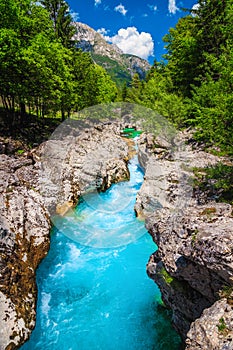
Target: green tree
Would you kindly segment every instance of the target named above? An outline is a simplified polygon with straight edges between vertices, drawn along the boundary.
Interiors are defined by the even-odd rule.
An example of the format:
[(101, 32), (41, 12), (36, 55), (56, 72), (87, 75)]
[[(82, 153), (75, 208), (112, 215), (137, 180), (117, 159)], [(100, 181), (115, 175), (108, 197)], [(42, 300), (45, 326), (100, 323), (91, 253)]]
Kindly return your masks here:
[(43, 117), (45, 113), (61, 111), (63, 118), (65, 118), (65, 112), (69, 112), (69, 107), (74, 96), (74, 87), (73, 76), (70, 64), (71, 59), (69, 50), (65, 48), (61, 43), (55, 41), (51, 42), (47, 37), (42, 34), (38, 34), (31, 43), (23, 52), (23, 58), (27, 71), (24, 82), (23, 83), (25, 91), (25, 98), (27, 102), (36, 106), (37, 115)]
[(1, 43), (0, 48), (0, 92), (4, 107), (8, 110), (14, 111), (17, 105), (19, 106), (21, 111), (21, 116), (24, 116), (26, 111), (25, 105), (27, 88), (25, 84), (28, 69), (23, 58), (23, 52), (25, 48), (29, 46), (34, 36), (41, 32), (46, 31), (48, 36), (52, 36), (52, 28), (47, 11), (41, 7), (37, 6), (36, 3), (28, 0), (19, 1), (5, 0), (0, 1), (0, 10), (5, 12), (0, 21), (1, 28), (0, 35), (0, 39)]
[(97, 103), (106, 103), (115, 101), (117, 94), (117, 89), (116, 85), (112, 80), (111, 78), (103, 68), (97, 65), (94, 66), (94, 71), (95, 75), (93, 80), (96, 80), (97, 93), (96, 100)]
[[(37, 2), (28, 0), (17, 1), (9, 0), (0, 0), (0, 9), (3, 13), (0, 22), (0, 96), (8, 118), (13, 115), (13, 119), (19, 115), (22, 121), (26, 119), (26, 111), (36, 113), (38, 117), (43, 117), (47, 114), (60, 112), (63, 119), (70, 116), (71, 110), (79, 110), (98, 103), (114, 101), (117, 91), (115, 84), (103, 69), (94, 64), (89, 54), (67, 47), (71, 32), (67, 35), (65, 23), (69, 26), (70, 18), (66, 16), (67, 4), (63, 1), (51, 1), (46, 3), (58, 6), (51, 9), (58, 10), (55, 20), (46, 8)], [(54, 20), (56, 24), (56, 32), (54, 28)]]
[(169, 119), (178, 126), (191, 125), (196, 127), (198, 131), (196, 137), (203, 140), (208, 144), (216, 144), (231, 153), (233, 141), (232, 137), (233, 93), (233, 78), (232, 74), (233, 66), (233, 20), (232, 16), (233, 6), (233, 0), (222, 1), (216, 0), (199, 0), (199, 8), (195, 11), (194, 16), (190, 15), (180, 19), (175, 27), (170, 29), (168, 34), (164, 38), (167, 51), (166, 57), (167, 63), (162, 66), (155, 62), (147, 77), (147, 81), (141, 95), (141, 103), (154, 109)]
[(168, 33), (163, 39), (166, 44), (165, 47), (167, 49), (167, 53), (165, 57), (168, 61), (167, 68), (171, 77), (173, 82), (173, 86), (176, 91), (181, 93), (185, 96), (191, 96), (191, 85), (195, 84), (195, 80), (199, 73), (198, 68), (200, 64), (200, 53), (198, 48), (198, 44), (196, 34), (196, 23), (197, 19), (191, 16), (187, 16), (180, 19), (177, 24), (175, 28), (171, 28)]
[(167, 65), (171, 75), (175, 89), (185, 96), (191, 97), (192, 93), (192, 86), (198, 86), (205, 80), (207, 75), (216, 80), (220, 77), (221, 72), (215, 69), (218, 68), (214, 62), (220, 57), (227, 44), (232, 38), (233, 23), (232, 14), (233, 7), (232, 0), (199, 0), (199, 7), (195, 12), (195, 16), (190, 15), (180, 19), (175, 27), (170, 29), (168, 34), (164, 38), (166, 45), (167, 53), (165, 57), (168, 61)]
[(145, 83), (141, 81), (139, 76), (136, 72), (133, 77), (131, 82), (130, 85), (131, 88), (127, 90), (127, 96), (125, 97), (125, 101), (129, 102), (133, 102), (138, 103), (140, 104), (141, 100), (141, 93), (143, 89), (144, 84)]
[(53, 22), (54, 26), (54, 30), (57, 38), (59, 38), (64, 46), (66, 47), (70, 47), (73, 45), (72, 38), (75, 33), (76, 29), (75, 28), (72, 24), (72, 17), (69, 10), (69, 7), (66, 1), (62, 0), (41, 0), (41, 4), (47, 9), (50, 15), (50, 17)]

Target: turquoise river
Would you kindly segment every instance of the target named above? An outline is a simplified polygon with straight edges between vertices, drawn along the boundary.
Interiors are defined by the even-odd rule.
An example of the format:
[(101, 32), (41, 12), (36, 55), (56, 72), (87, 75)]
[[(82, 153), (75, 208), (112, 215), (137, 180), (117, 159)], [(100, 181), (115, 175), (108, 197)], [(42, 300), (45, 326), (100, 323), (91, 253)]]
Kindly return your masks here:
[(36, 326), (29, 341), (22, 346), (20, 350), (98, 350), (179, 350), (181, 341), (171, 326), (170, 314), (161, 304), (160, 293), (155, 283), (149, 279), (146, 273), (146, 266), (149, 256), (156, 248), (150, 236), (144, 228), (144, 223), (136, 218), (134, 211), (136, 195), (143, 181), (143, 175), (136, 156), (130, 162), (129, 166), (130, 174), (130, 181), (115, 184), (105, 193), (87, 195), (78, 205), (73, 215), (61, 219), (51, 233), (51, 247), (47, 256), (40, 265), (37, 271), (38, 299), (37, 306), (37, 319)]

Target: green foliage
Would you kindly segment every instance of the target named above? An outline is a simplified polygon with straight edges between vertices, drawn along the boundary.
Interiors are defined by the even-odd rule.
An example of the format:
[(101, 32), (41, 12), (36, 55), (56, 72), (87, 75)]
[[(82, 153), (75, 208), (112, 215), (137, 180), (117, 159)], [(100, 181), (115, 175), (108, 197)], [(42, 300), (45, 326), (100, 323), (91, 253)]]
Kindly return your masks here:
[(63, 119), (74, 111), (99, 103), (111, 102), (116, 98), (117, 90), (115, 85), (105, 71), (94, 63), (89, 54), (83, 53), (71, 47), (71, 39), (74, 33), (74, 29), (72, 25), (67, 3), (62, 0), (51, 0), (41, 1), (42, 7), (39, 2), (27, 0), (19, 1), (7, 0), (0, 0), (0, 8), (2, 15), (0, 21), (0, 94), (2, 103), (8, 123), (15, 123), (19, 115), (22, 120), (26, 120), (26, 110), (40, 117), (50, 114), (56, 116), (57, 113), (61, 114)]
[(233, 44), (233, 18), (232, 14), (233, 8), (233, 1), (211, 0), (199, 0), (199, 8), (194, 11), (190, 10), (191, 14), (180, 19), (175, 27), (170, 29), (168, 34), (164, 38), (165, 45), (167, 52), (165, 56), (166, 62), (159, 63), (155, 62), (147, 76), (146, 82), (137, 87), (133, 86), (124, 90), (124, 100), (138, 103), (155, 110), (173, 123), (177, 128), (193, 126), (197, 131), (194, 136), (198, 142), (205, 143), (207, 148), (213, 146), (220, 149), (222, 153), (233, 154)]
[(155, 70), (152, 74), (150, 71), (150, 77), (146, 83), (139, 80), (137, 75), (132, 78), (131, 88), (126, 91), (125, 101), (132, 102), (136, 102), (154, 110), (159, 114), (165, 117), (169, 120), (175, 125), (179, 127), (183, 126), (185, 118), (187, 114), (187, 110), (189, 106), (184, 99), (173, 91), (172, 86), (172, 81), (170, 77)]
[(227, 327), (225, 321), (223, 317), (222, 316), (219, 320), (219, 324), (217, 326), (219, 332), (223, 332), (227, 330)]
[(207, 175), (206, 176), (206, 181), (211, 180), (209, 179), (214, 179), (213, 186), (219, 193), (219, 200), (232, 203), (233, 205), (233, 167), (225, 164), (219, 163), (217, 166), (208, 168), (206, 170)]
[(103, 68), (97, 65), (94, 67), (94, 71), (96, 75), (96, 83), (97, 91), (96, 102), (99, 103), (104, 103), (113, 102), (115, 99), (117, 95), (117, 89), (116, 85), (111, 79), (111, 78)]
[(21, 149), (18, 149), (20, 150), (17, 150), (17, 154), (20, 155), (24, 154), (25, 150)]
[(194, 247), (196, 242), (198, 233), (199, 232), (196, 228), (192, 234), (191, 239), (191, 243), (192, 247)]
[(164, 279), (167, 284), (171, 284), (174, 280), (174, 278), (168, 273), (164, 267), (160, 270), (160, 273)]
[[(208, 189), (208, 196), (213, 197), (218, 201), (225, 202), (233, 204), (233, 166), (224, 164), (219, 162), (217, 165), (203, 169), (201, 169), (201, 176), (194, 182), (196, 187), (198, 187), (202, 190)], [(194, 169), (194, 174), (198, 174), (199, 169), (198, 168)]]
[(72, 38), (75, 33), (75, 28), (72, 24), (72, 19), (71, 15), (69, 11), (69, 7), (66, 1), (62, 0), (40, 0), (41, 4), (48, 10), (50, 17), (53, 22), (54, 31), (56, 36), (62, 43), (65, 47), (71, 47), (72, 45)]
[(168, 61), (167, 67), (171, 78), (173, 83), (173, 87), (176, 92), (182, 93), (182, 95), (190, 97), (190, 87), (195, 81), (195, 79), (198, 74), (198, 67), (200, 63), (200, 57), (198, 49), (198, 41), (196, 35), (196, 19), (190, 15), (179, 20), (175, 28), (171, 28), (168, 34), (163, 39), (166, 44), (165, 47), (168, 53), (164, 56)]
[(233, 291), (233, 286), (225, 285), (224, 285), (222, 289), (220, 291), (219, 295), (221, 298), (225, 298), (229, 299), (230, 298), (231, 300)]
[(218, 67), (219, 73), (221, 70), (221, 76), (217, 81), (210, 78), (201, 84), (201, 86), (193, 89), (193, 95), (191, 107), (191, 112), (194, 117), (194, 125), (198, 126), (198, 131), (196, 135), (196, 139), (203, 140), (207, 143), (214, 144), (221, 147), (224, 150), (229, 153), (233, 152), (232, 148), (233, 140), (233, 92), (232, 94), (233, 78), (232, 72), (233, 54), (228, 61), (223, 53), (216, 63), (215, 61), (214, 67)]
[(118, 88), (122, 88), (126, 82), (128, 86), (129, 85), (131, 81), (131, 76), (127, 69), (127, 68), (115, 61), (106, 56), (102, 56), (97, 54), (92, 53), (91, 55), (95, 63), (96, 63), (104, 68), (108, 73), (114, 82), (117, 84)]
[(132, 79), (131, 84), (130, 82), (131, 89), (128, 89), (126, 92), (125, 101), (130, 102), (139, 103), (140, 105), (142, 92), (144, 88), (144, 84), (140, 79), (138, 74), (135, 74)]

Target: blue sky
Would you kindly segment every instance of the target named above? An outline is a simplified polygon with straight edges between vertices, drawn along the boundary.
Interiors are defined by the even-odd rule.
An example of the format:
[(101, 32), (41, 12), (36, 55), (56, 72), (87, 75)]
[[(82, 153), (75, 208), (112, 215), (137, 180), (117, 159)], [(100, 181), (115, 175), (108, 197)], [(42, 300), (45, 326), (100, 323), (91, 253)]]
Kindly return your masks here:
[(163, 46), (162, 37), (167, 33), (170, 27), (174, 27), (180, 17), (186, 15), (180, 8), (187, 8), (191, 9), (197, 0), (105, 0), (67, 0), (74, 17), (79, 21), (85, 23), (96, 30), (102, 33), (111, 42), (117, 45), (126, 53), (132, 53), (149, 60), (150, 63), (153, 63), (154, 59), (160, 61), (165, 52)]

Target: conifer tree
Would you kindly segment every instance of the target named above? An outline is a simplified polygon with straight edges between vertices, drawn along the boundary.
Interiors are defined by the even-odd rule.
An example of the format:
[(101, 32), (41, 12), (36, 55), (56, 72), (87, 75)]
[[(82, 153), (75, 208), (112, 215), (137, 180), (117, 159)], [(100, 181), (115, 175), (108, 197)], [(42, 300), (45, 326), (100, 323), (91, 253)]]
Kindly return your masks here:
[(72, 38), (75, 33), (75, 28), (72, 24), (72, 17), (69, 10), (69, 7), (66, 1), (62, 0), (41, 0), (41, 4), (47, 9), (53, 22), (54, 26), (54, 30), (57, 38), (59, 38), (64, 46), (67, 47), (71, 47), (72, 45)]

